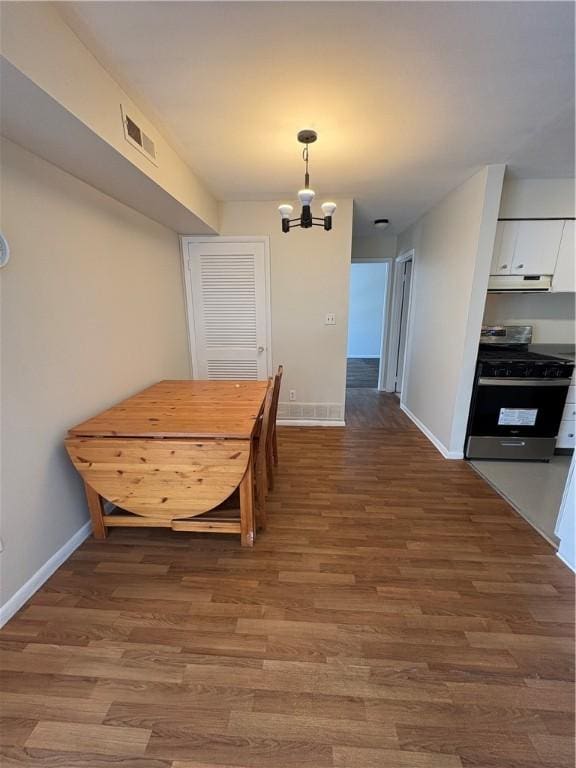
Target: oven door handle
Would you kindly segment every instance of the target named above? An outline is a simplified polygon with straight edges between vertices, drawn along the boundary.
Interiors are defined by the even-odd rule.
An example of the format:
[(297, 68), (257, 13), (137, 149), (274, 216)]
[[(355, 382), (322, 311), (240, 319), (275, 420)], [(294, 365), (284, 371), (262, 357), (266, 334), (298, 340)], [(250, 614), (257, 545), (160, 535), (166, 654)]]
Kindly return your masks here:
[(479, 386), (493, 386), (538, 387), (566, 387), (572, 384), (572, 379), (538, 379), (516, 378), (487, 378), (481, 377), (478, 381)]
[(499, 444), (505, 447), (522, 447), (526, 445), (526, 441), (520, 441), (510, 442), (512, 441), (501, 440)]

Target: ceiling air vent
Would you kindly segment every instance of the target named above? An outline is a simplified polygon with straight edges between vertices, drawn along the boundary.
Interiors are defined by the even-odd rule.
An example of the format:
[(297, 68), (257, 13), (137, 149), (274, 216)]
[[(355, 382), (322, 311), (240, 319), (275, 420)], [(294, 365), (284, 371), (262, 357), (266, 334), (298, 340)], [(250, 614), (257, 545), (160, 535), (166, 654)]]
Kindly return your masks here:
[(131, 117), (127, 113), (123, 106), (121, 108), (125, 139), (142, 153), (152, 162), (157, 166), (155, 145), (153, 141)]

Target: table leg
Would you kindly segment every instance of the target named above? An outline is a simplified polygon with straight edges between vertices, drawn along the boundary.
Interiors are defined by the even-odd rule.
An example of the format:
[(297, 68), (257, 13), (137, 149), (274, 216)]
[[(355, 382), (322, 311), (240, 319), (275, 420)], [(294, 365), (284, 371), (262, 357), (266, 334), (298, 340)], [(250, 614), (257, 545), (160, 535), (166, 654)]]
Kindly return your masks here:
[(255, 515), (254, 502), (254, 477), (252, 456), (250, 457), (245, 474), (239, 486), (240, 504), (241, 546), (252, 547), (254, 543)]
[(104, 523), (104, 516), (102, 500), (98, 493), (85, 482), (85, 489), (88, 507), (90, 513), (94, 538), (102, 540), (106, 538), (107, 533)]

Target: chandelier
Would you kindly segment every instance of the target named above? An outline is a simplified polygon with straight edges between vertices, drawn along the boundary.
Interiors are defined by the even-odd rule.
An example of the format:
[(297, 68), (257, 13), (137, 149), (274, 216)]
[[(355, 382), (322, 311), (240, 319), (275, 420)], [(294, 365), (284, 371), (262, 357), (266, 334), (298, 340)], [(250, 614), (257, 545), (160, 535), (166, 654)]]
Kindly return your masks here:
[(337, 206), (332, 202), (326, 202), (321, 205), (323, 218), (312, 216), (311, 204), (315, 196), (315, 191), (309, 187), (309, 145), (317, 140), (317, 133), (313, 130), (307, 129), (300, 131), (297, 135), (297, 140), (305, 145), (302, 154), (305, 166), (304, 188), (298, 192), (298, 197), (302, 207), (300, 216), (294, 219), (290, 218), (294, 210), (293, 206), (289, 204), (281, 204), (278, 209), (282, 218), (282, 232), (287, 233), (292, 227), (310, 228), (314, 226), (323, 226), (324, 230), (328, 231), (332, 229), (332, 218)]

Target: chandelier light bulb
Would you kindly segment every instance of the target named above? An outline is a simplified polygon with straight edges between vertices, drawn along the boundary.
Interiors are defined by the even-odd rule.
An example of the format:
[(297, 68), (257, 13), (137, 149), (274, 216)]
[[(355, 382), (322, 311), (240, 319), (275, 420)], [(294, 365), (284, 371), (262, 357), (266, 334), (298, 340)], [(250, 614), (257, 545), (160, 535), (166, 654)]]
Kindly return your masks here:
[(310, 206), (315, 196), (314, 190), (307, 188), (301, 189), (298, 193), (298, 197), (301, 204), (303, 206), (307, 205)]
[(290, 219), (294, 209), (292, 205), (288, 204), (281, 204), (278, 208), (282, 218), (285, 219)]
[(324, 216), (332, 216), (335, 211), (337, 207), (337, 205), (333, 202), (324, 202), (321, 206), (322, 211)]

